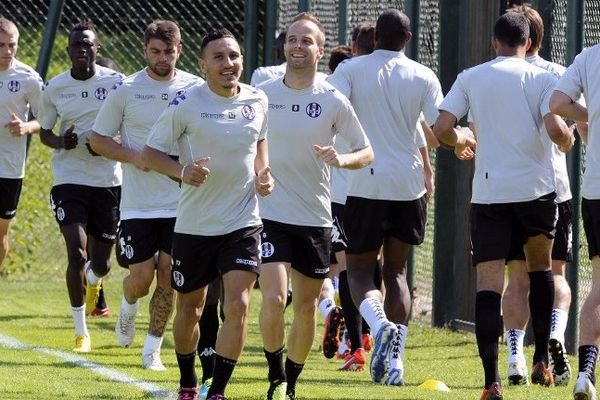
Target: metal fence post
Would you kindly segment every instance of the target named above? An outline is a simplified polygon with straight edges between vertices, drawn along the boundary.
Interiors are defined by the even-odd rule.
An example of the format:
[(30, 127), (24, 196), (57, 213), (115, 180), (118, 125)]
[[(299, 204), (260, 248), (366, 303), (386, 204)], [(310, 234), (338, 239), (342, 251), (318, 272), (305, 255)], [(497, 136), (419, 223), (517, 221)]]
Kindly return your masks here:
[(298, 12), (310, 12), (310, 11), (312, 7), (312, 1), (310, 0), (299, 0), (298, 5)]
[(50, 6), (48, 12), (48, 19), (47, 19), (36, 68), (41, 77), (45, 80), (51, 56), (54, 43), (64, 4), (64, 0), (51, 0)]
[(265, 0), (265, 5), (264, 16), (265, 21), (264, 26), (265, 26), (263, 50), (264, 57), (263, 58), (263, 65), (273, 65), (275, 62), (275, 44), (277, 24), (277, 20), (278, 0)]
[(407, 46), (406, 53), (408, 57), (414, 60), (418, 61), (419, 48), (420, 42), (419, 38), (420, 38), (419, 32), (420, 28), (420, 0), (405, 0), (404, 5), (404, 12), (409, 18), (411, 22), (412, 33), (412, 37)]
[(245, 82), (249, 82), (253, 71), (258, 65), (258, 42), (257, 38), (258, 30), (258, 0), (246, 0), (244, 4), (245, 18), (244, 23), (244, 70), (243, 77)]
[(348, 0), (340, 0), (338, 6), (338, 45), (347, 45), (347, 39), (348, 5)]

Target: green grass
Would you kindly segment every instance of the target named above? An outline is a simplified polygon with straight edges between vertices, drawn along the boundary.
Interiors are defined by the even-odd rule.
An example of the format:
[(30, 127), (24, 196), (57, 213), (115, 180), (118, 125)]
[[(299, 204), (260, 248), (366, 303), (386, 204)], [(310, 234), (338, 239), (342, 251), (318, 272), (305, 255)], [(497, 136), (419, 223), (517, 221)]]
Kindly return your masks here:
[[(356, 373), (336, 371), (341, 362), (334, 360), (326, 360), (318, 350), (321, 326), (298, 386), (299, 399), (478, 399), (482, 383), (482, 372), (473, 335), (423, 327), (412, 324), (406, 351), (406, 387), (387, 387), (370, 383), (368, 372)], [(5, 400), (29, 398), (42, 399), (138, 399), (151, 398), (148, 394), (130, 385), (113, 382), (86, 369), (66, 362), (59, 358), (38, 351), (9, 349), (0, 346), (0, 398)], [(66, 290), (62, 282), (0, 281), (0, 334), (9, 336), (29, 346), (59, 350), (69, 354), (73, 343), (73, 332)], [(97, 364), (116, 370), (133, 378), (150, 382), (162, 389), (174, 392), (178, 385), (178, 372), (175, 358), (171, 331), (167, 332), (163, 348), (163, 361), (169, 370), (163, 373), (148, 372), (140, 367), (142, 346), (148, 319), (147, 298), (142, 302), (141, 313), (137, 320), (137, 335), (133, 348), (123, 349), (119, 347), (114, 336), (115, 318), (90, 320), (88, 324), (92, 337), (93, 352), (83, 357)], [(266, 363), (263, 356), (257, 320), (260, 293), (256, 291), (253, 300), (248, 341), (226, 393), (230, 399), (261, 399), (266, 389)], [(571, 387), (544, 389), (537, 387), (512, 388), (507, 388), (505, 398), (510, 400), (525, 399), (570, 399)], [(115, 312), (120, 296), (120, 279), (124, 272), (116, 269), (106, 281), (108, 303)], [(451, 389), (450, 394), (418, 388), (419, 384), (430, 378), (444, 381)], [(501, 347), (501, 372), (505, 373), (506, 351)]]

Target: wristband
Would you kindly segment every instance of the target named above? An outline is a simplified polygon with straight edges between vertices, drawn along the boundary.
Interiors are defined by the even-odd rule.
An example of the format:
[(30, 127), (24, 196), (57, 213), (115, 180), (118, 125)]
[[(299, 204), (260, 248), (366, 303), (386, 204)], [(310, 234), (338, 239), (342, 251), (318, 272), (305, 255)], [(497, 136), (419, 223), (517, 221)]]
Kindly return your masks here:
[(184, 165), (181, 170), (180, 178), (181, 182), (184, 182), (184, 174), (186, 166)]

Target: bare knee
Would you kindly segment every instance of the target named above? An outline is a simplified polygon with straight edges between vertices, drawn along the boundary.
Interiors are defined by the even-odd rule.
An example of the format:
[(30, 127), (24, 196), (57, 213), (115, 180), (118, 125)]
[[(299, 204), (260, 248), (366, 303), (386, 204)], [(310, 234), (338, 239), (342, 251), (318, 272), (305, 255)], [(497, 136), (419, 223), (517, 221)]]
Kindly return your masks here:
[(286, 298), (287, 294), (279, 293), (265, 293), (262, 302), (262, 310), (263, 314), (272, 315), (278, 315), (283, 314), (286, 304)]
[(223, 311), (226, 319), (230, 318), (233, 320), (243, 320), (247, 316), (249, 308), (249, 299), (244, 297), (238, 297), (240, 298), (229, 299), (225, 302)]
[(312, 299), (307, 301), (299, 301), (294, 304), (294, 317), (299, 318), (305, 320), (311, 320), (315, 319), (316, 305), (316, 300)]

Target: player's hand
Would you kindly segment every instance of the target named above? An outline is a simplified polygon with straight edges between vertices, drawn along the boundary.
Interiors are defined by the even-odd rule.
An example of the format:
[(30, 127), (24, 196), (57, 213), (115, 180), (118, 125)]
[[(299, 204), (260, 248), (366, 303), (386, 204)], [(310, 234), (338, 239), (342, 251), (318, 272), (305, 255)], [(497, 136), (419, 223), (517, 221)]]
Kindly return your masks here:
[(564, 153), (566, 153), (570, 151), (574, 145), (575, 141), (574, 130), (573, 126), (569, 131), (569, 135), (568, 139), (564, 141), (564, 143), (558, 146), (559, 150)]
[(316, 155), (324, 161), (327, 164), (334, 167), (341, 168), (342, 164), (341, 158), (333, 146), (329, 146), (321, 147), (317, 145), (313, 145), (313, 149)]
[(78, 135), (72, 131), (74, 131), (74, 125), (71, 125), (64, 133), (62, 136), (60, 136), (59, 148), (64, 148), (65, 150), (69, 150), (73, 149), (77, 146), (78, 142)]
[(210, 161), (210, 157), (203, 157), (183, 167), (182, 174), (181, 178), (184, 183), (194, 186), (199, 186), (204, 183), (210, 174), (210, 170), (206, 166), (209, 161)]
[(472, 160), (475, 156), (476, 141), (473, 132), (469, 128), (465, 127), (456, 127), (455, 131), (457, 135), (457, 141), (454, 148), (454, 152), (457, 157), (462, 160)]
[(270, 168), (268, 165), (259, 171), (255, 178), (255, 185), (257, 193), (263, 197), (268, 195), (273, 192), (274, 184), (274, 180), (270, 173)]
[(4, 125), (5, 128), (9, 130), (12, 135), (17, 137), (26, 135), (29, 133), (27, 127), (26, 123), (19, 118), (15, 113), (11, 113), (11, 121)]
[(429, 169), (424, 170), (424, 182), (426, 190), (425, 199), (428, 203), (432, 197), (433, 197), (435, 189), (434, 176), (433, 172)]

